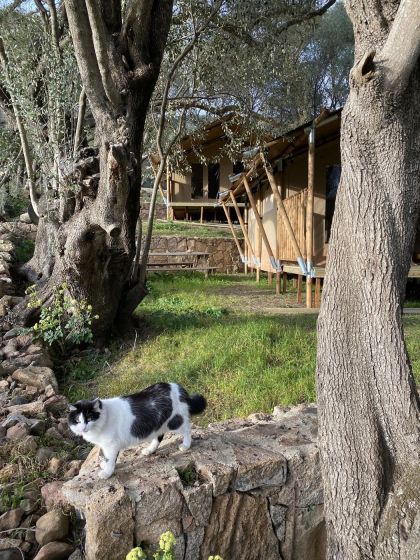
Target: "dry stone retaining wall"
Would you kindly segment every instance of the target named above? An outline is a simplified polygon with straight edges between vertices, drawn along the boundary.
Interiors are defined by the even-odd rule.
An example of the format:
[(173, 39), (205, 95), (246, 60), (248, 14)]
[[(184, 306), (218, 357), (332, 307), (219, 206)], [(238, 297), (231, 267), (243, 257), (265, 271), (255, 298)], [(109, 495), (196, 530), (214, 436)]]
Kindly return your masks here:
[(98, 449), (93, 450), (76, 478), (66, 483), (63, 488), (64, 495), (86, 520), (86, 560), (123, 560), (132, 546), (142, 543), (157, 543), (162, 532), (170, 530), (177, 536), (176, 560), (206, 560), (210, 554), (219, 554), (226, 560), (320, 560), (325, 558), (325, 535), (321, 478), (318, 449), (316, 444), (317, 428), (316, 408), (308, 406), (299, 406), (286, 411), (276, 407), (272, 415), (256, 414), (245, 420), (235, 420), (212, 425), (207, 429), (194, 430), (193, 447), (187, 452), (178, 452), (176, 436), (166, 437), (155, 456), (145, 458), (134, 448), (121, 453), (115, 475), (107, 481), (98, 480)]
[(216, 272), (227, 273), (233, 273), (243, 271), (243, 266), (237, 248), (233, 240), (224, 238), (207, 238), (193, 237), (171, 236), (153, 236), (150, 252), (182, 252), (186, 251), (197, 252), (205, 252), (209, 253), (209, 266), (216, 267)]

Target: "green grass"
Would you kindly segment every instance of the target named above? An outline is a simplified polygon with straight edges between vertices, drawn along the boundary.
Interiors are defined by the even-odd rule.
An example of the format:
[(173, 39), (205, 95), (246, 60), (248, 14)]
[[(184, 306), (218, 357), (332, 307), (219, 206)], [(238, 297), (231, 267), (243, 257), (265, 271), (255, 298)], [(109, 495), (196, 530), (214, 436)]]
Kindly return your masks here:
[[(155, 234), (166, 236), (181, 236), (207, 238), (225, 238), (232, 239), (232, 235), (230, 231), (227, 227), (220, 227), (200, 225), (192, 225), (187, 222), (182, 221), (162, 220), (155, 220), (153, 230)], [(143, 231), (146, 231), (147, 225), (146, 221), (143, 225)], [(237, 231), (238, 237), (243, 237), (239, 229)]]
[[(237, 416), (245, 416), (255, 411), (270, 412), (275, 405), (288, 405), (315, 400), (316, 315), (264, 315), (235, 308), (240, 292), (251, 289), (257, 294), (273, 294), (265, 279), (257, 288), (252, 277), (217, 275), (204, 281), (200, 276), (168, 276), (156, 277), (151, 281), (150, 294), (137, 310), (143, 327), (138, 340), (122, 346), (115, 343), (108, 354), (88, 352), (75, 363), (68, 365), (65, 380), (67, 393), (72, 400), (95, 395), (108, 396), (130, 393), (157, 381), (175, 381), (184, 385), (188, 390), (202, 392), (210, 402), (207, 411), (199, 420), (200, 424)], [(420, 349), (418, 343), (420, 328), (420, 317), (405, 317), (406, 337), (413, 368), (420, 382)]]
[(34, 251), (34, 247), (35, 245), (33, 241), (29, 239), (20, 239), (15, 246), (15, 259), (18, 264), (23, 264), (29, 261), (33, 255)]

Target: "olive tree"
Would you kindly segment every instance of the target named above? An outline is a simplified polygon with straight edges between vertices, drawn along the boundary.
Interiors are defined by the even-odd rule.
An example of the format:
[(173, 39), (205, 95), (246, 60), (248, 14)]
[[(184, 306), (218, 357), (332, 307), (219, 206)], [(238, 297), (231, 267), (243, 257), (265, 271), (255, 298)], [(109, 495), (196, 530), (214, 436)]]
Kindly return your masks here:
[(328, 541), (328, 558), (336, 560), (405, 560), (418, 558), (420, 537), (419, 416), (419, 400), (404, 340), (402, 314), (405, 286), (410, 265), (420, 204), (420, 3), (416, 0), (347, 0), (346, 6), (354, 27), (355, 41), (355, 61), (350, 78), (350, 94), (343, 113), (341, 134), (342, 176), (339, 187), (329, 251), (323, 300), (318, 323), (319, 332), (317, 369), (321, 452), (322, 456)]

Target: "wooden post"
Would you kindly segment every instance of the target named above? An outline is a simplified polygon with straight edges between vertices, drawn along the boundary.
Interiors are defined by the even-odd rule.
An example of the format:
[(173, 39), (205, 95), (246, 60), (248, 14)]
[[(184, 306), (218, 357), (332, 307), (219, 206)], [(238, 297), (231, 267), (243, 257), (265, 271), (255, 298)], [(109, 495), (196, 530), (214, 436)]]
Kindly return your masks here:
[(313, 123), (308, 140), (308, 189), (307, 202), (306, 225), (306, 249), (307, 267), (308, 273), (306, 281), (306, 304), (307, 308), (312, 308), (312, 279), (310, 274), (313, 264), (313, 221), (314, 199), (315, 160), (315, 123)]
[(321, 278), (316, 278), (315, 291), (315, 307), (318, 308), (320, 307), (321, 295)]
[(287, 273), (283, 272), (283, 293), (286, 293), (287, 291), (287, 282), (288, 278)]
[[(261, 274), (262, 270), (261, 268), (262, 262), (262, 231), (259, 226), (256, 231), (257, 235), (257, 256), (259, 260), (260, 264), (257, 270), (256, 282), (259, 282), (261, 278)], [(261, 217), (262, 213), (262, 202), (260, 198), (260, 189), (258, 186), (257, 210), (258, 217), (262, 218)]]
[(228, 210), (225, 205), (226, 204), (222, 203), (222, 206), (226, 216), (232, 235), (238, 250), (243, 263), (245, 261), (245, 257), (233, 226)]
[(290, 238), (297, 260), (299, 265), (304, 262), (301, 250), (297, 242), (297, 240), (291, 224), (281, 196), (281, 186), (279, 193), (279, 188), (276, 183), (274, 176), (271, 171), (267, 162), (266, 161), (264, 154), (261, 153), (260, 157), (261, 157), (268, 180), (275, 199), (278, 213), (284, 221), (286, 229)]
[(297, 284), (297, 303), (300, 304), (302, 303), (302, 275), (298, 275)]
[(243, 176), (243, 183), (249, 199), (252, 208), (255, 216), (259, 231), (267, 251), (270, 257), (275, 261), (275, 258), (272, 250), (262, 222), (261, 217), (258, 211), (256, 203), (246, 176)]
[(273, 273), (270, 271), (268, 271), (268, 285), (270, 285), (271, 287), (273, 280)]
[(250, 257), (255, 257), (255, 255), (244, 221), (241, 214), (235, 198), (232, 191), (230, 191), (230, 196), (237, 215), (246, 244), (248, 248), (248, 259), (252, 258)]
[(169, 203), (170, 205), (171, 199), (171, 176), (169, 163), (167, 160), (166, 167), (166, 188), (167, 196), (166, 194), (167, 202), (167, 220), (171, 219), (170, 218), (170, 213), (171, 209)]
[(203, 222), (204, 208), (205, 207), (201, 206), (200, 213), (200, 224), (203, 224)]

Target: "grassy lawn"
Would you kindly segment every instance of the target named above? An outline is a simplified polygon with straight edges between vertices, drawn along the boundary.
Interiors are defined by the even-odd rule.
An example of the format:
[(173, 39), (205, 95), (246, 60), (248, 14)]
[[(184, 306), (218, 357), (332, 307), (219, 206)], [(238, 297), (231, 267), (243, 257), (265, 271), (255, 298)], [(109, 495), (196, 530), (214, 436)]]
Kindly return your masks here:
[[(193, 225), (185, 221), (155, 220), (153, 230), (155, 234), (166, 236), (178, 236), (213, 238), (225, 238), (232, 239), (232, 235), (230, 231), (227, 227), (223, 227), (200, 225)], [(240, 229), (237, 229), (237, 234), (239, 238), (242, 238), (242, 234)], [(143, 231), (146, 231), (147, 222), (143, 222)]]
[[(89, 352), (68, 364), (62, 374), (67, 394), (72, 400), (96, 395), (107, 396), (130, 393), (157, 381), (177, 381), (190, 390), (204, 393), (209, 401), (208, 412), (198, 421), (202, 424), (235, 416), (244, 416), (257, 411), (270, 412), (276, 404), (288, 405), (315, 400), (314, 378), (316, 343), (316, 315), (296, 314), (281, 315), (257, 313), (248, 309), (241, 298), (272, 297), (273, 288), (264, 280), (257, 287), (252, 277), (215, 275), (206, 281), (198, 276), (171, 276), (153, 278), (150, 284), (150, 294), (139, 307), (138, 312), (143, 326), (138, 339), (122, 345), (114, 344), (107, 353)], [(420, 316), (405, 317), (405, 324), (408, 347), (414, 370), (420, 382), (420, 350), (419, 346)]]

